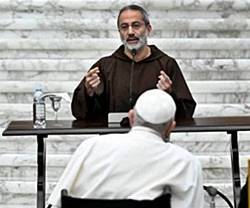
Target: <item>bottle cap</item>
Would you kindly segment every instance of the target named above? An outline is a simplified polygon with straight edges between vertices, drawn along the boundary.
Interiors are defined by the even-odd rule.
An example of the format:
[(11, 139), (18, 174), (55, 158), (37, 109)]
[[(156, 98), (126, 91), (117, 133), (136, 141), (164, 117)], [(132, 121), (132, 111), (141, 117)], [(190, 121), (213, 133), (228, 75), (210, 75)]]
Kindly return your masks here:
[(33, 92), (38, 91), (42, 91), (43, 93), (44, 89), (44, 86), (40, 83), (36, 83), (34, 87)]

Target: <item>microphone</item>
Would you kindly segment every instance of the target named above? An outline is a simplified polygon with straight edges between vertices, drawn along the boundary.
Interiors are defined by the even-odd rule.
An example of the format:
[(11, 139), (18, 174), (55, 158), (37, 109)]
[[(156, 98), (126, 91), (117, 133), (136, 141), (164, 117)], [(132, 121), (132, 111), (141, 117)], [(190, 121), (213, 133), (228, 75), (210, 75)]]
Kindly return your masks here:
[(130, 73), (130, 77), (129, 90), (129, 105), (131, 110), (133, 107), (133, 98), (132, 94), (133, 84), (133, 78), (134, 70), (135, 56), (137, 52), (137, 50), (136, 49), (132, 49), (131, 51), (132, 57), (131, 69)]
[[(133, 107), (133, 95), (132, 97), (133, 82), (134, 66), (135, 60), (135, 56), (137, 52), (136, 48), (131, 50), (132, 58), (131, 69), (130, 73), (129, 88), (129, 106), (131, 110)], [(120, 122), (120, 126), (123, 127), (130, 127), (129, 119), (128, 117), (124, 117)]]
[(137, 52), (137, 50), (136, 49), (132, 49), (131, 52), (133, 59), (133, 61), (135, 56)]

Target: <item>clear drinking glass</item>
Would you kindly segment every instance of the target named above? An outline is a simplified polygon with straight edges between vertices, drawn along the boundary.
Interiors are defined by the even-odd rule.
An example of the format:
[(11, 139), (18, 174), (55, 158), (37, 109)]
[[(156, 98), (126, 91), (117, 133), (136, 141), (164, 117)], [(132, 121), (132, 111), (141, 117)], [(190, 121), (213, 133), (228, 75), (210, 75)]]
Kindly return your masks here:
[(52, 103), (52, 107), (55, 113), (55, 119), (57, 122), (57, 113), (59, 110), (61, 106), (61, 101), (62, 97), (58, 96), (50, 96), (50, 99)]

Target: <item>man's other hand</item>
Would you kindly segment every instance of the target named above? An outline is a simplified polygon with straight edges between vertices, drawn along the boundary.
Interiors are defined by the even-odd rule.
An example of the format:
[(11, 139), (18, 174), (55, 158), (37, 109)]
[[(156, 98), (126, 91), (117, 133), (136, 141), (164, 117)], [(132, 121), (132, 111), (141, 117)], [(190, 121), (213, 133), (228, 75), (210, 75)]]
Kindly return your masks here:
[(171, 93), (172, 89), (172, 82), (170, 78), (168, 76), (164, 71), (160, 71), (160, 75), (158, 77), (159, 79), (157, 85), (156, 85), (158, 89), (164, 90), (165, 91), (169, 93)]
[(98, 96), (99, 95), (103, 92), (104, 88), (103, 82), (101, 80), (99, 74), (100, 72), (98, 67), (96, 67), (88, 71), (85, 77), (85, 81), (84, 84), (86, 88), (87, 92), (87, 93), (89, 96), (93, 96), (95, 92)]

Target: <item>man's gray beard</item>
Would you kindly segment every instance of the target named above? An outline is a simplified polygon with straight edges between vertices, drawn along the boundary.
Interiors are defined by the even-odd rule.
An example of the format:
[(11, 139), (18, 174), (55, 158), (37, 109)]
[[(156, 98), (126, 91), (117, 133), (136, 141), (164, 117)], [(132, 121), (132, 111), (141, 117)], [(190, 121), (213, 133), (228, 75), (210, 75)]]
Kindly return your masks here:
[(147, 39), (146, 35), (141, 36), (139, 37), (139, 41), (136, 45), (132, 44), (131, 45), (127, 43), (125, 39), (122, 39), (122, 42), (127, 49), (131, 51), (134, 49), (137, 51), (144, 47), (146, 44), (147, 46)]

